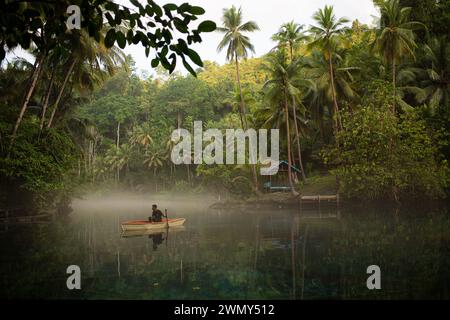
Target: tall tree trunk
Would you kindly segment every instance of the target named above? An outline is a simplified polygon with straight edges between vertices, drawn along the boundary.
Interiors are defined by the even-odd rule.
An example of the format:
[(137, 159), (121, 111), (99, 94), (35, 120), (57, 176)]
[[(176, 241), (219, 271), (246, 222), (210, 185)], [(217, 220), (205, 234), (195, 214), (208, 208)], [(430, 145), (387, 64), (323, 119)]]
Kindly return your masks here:
[(177, 129), (180, 129), (181, 127), (181, 114), (178, 110), (177, 115)]
[(297, 120), (296, 113), (296, 109), (295, 98), (293, 97), (292, 105), (294, 121), (295, 129), (297, 144), (298, 153), (300, 170), (301, 170), (302, 180), (306, 182), (306, 176), (304, 170), (303, 162), (302, 157), (300, 139), (300, 134)]
[(13, 146), (15, 142), (18, 130), (28, 106), (30, 100), (33, 94), (36, 87), (37, 82), (42, 70), (43, 64), (46, 54), (41, 54), (41, 56), (35, 61), (34, 68), (32, 75), (30, 79), (30, 84), (24, 98), (20, 113), (15, 125), (12, 135), (11, 142), (11, 146)]
[(336, 88), (335, 89), (334, 70), (332, 60), (332, 55), (331, 50), (328, 51), (329, 57), (329, 70), (331, 85), (333, 101), (334, 112), (335, 120), (335, 133), (339, 132), (342, 128), (342, 126), (339, 113), (339, 109), (337, 101)]
[(294, 60), (293, 47), (293, 44), (291, 40), (289, 43), (290, 53), (291, 64)]
[(92, 183), (95, 183), (95, 172), (96, 154), (97, 138), (94, 138), (93, 146), (92, 151)]
[(51, 116), (48, 123), (47, 128), (51, 128), (57, 109), (63, 94), (64, 90), (71, 75), (73, 71), (76, 61), (77, 60), (73, 59), (70, 65), (63, 82), (56, 100), (54, 106)]
[(88, 152), (88, 169), (89, 171), (87, 172), (86, 181), (90, 179), (91, 177), (93, 163), (92, 165), (92, 141), (89, 141)]
[[(240, 77), (239, 62), (237, 54), (235, 54), (236, 74), (240, 97), (240, 108), (241, 120), (243, 124), (244, 130), (247, 131), (248, 129), (248, 125), (246, 117), (246, 112), (244, 98), (241, 83)], [(254, 187), (256, 192), (259, 192), (257, 173), (256, 167), (255, 163), (250, 166), (252, 167), (252, 171), (254, 182)]]
[(190, 166), (189, 164), (185, 165), (187, 166), (187, 170), (188, 184), (191, 185), (191, 177), (190, 170)]
[[(118, 121), (116, 136), (116, 145), (117, 153), (120, 147), (120, 122)], [(120, 169), (118, 165), (117, 168), (117, 173), (116, 171), (117, 177), (117, 185), (119, 184), (120, 180)]]
[(295, 189), (294, 186), (292, 179), (292, 169), (291, 146), (290, 135), (289, 114), (288, 101), (287, 96), (286, 89), (284, 89), (284, 96), (285, 112), (285, 116), (287, 135), (287, 143), (288, 151), (287, 149), (288, 159), (288, 176), (292, 194), (294, 195), (298, 195), (298, 194)]
[(55, 72), (57, 70), (53, 69), (51, 76), (50, 82), (48, 87), (44, 102), (43, 104), (41, 117), (40, 124), (40, 132), (43, 130), (45, 119), (47, 109), (51, 93), (53, 88)]
[(116, 148), (119, 149), (120, 145), (120, 122), (118, 121), (116, 133)]
[[(294, 151), (294, 147), (291, 148), (291, 154), (292, 164), (295, 168), (296, 164), (296, 161)], [(296, 170), (293, 170), (292, 174), (293, 178), (294, 184), (298, 184), (299, 180)]]
[(236, 71), (237, 81), (240, 97), (240, 111), (242, 119), (243, 125), (243, 129), (247, 131), (248, 127), (246, 116), (246, 112), (244, 99), (241, 82), (240, 75), (239, 61), (236, 53), (235, 55), (235, 59)]
[(393, 102), (392, 111), (395, 115), (396, 109), (396, 61), (394, 57), (393, 62)]
[[(300, 139), (300, 135), (296, 114), (296, 108), (295, 97), (292, 97), (292, 105), (293, 113), (297, 143), (298, 154), (299, 160), (299, 165), (302, 172), (301, 171), (303, 181), (307, 182), (306, 181), (306, 176), (304, 170), (301, 151)], [(294, 61), (294, 57), (293, 48), (294, 45), (292, 41), (289, 41), (290, 59), (291, 63), (295, 62)]]

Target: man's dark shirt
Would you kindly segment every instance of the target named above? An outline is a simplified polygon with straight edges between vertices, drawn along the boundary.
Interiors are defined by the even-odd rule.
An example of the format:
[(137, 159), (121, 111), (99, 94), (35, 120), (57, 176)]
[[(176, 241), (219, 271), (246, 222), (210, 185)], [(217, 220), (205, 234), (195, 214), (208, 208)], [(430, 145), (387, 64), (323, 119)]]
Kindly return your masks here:
[(162, 221), (163, 213), (158, 209), (157, 209), (153, 211), (152, 216), (152, 221), (156, 222), (160, 222)]

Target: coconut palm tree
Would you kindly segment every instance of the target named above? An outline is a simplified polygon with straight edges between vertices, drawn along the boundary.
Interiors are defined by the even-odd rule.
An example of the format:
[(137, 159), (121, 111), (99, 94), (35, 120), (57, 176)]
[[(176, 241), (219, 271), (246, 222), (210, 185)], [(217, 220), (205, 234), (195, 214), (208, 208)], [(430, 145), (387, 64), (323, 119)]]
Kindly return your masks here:
[(223, 38), (219, 44), (217, 49), (220, 53), (226, 46), (227, 54), (226, 58), (229, 62), (234, 61), (236, 68), (236, 78), (240, 94), (241, 94), (241, 105), (240, 112), (241, 112), (244, 124), (244, 129), (247, 129), (245, 116), (246, 112), (244, 99), (242, 95), (242, 88), (240, 79), (239, 60), (242, 58), (248, 58), (248, 51), (255, 52), (253, 44), (251, 44), (249, 37), (243, 34), (247, 32), (253, 32), (259, 30), (259, 26), (253, 21), (248, 21), (243, 23), (243, 14), (241, 8), (237, 9), (234, 5), (229, 9), (224, 9), (222, 18), (223, 26), (216, 29), (225, 34)]
[(34, 65), (32, 73), (27, 85), (27, 90), (22, 102), (22, 106), (21, 106), (19, 115), (16, 121), (11, 137), (11, 146), (14, 146), (18, 130), (27, 109), (29, 103), (36, 88), (38, 81), (42, 74), (43, 68), (44, 63), (48, 52), (42, 52), (37, 55)]
[(171, 136), (167, 141), (166, 143), (165, 150), (165, 157), (167, 160), (168, 164), (170, 168), (170, 175), (172, 179), (173, 179), (176, 168), (176, 167), (171, 159), (173, 150), (176, 145), (176, 142), (172, 140)]
[(341, 18), (337, 19), (334, 13), (332, 6), (326, 6), (322, 9), (320, 9), (314, 14), (313, 18), (317, 24), (310, 27), (310, 32), (314, 35), (314, 40), (309, 45), (310, 48), (316, 48), (320, 49), (328, 63), (328, 69), (333, 102), (334, 120), (334, 127), (335, 133), (342, 129), (339, 113), (339, 108), (337, 100), (333, 59), (334, 52), (340, 37), (348, 29), (343, 25), (349, 22), (349, 20), (345, 18)]
[[(345, 99), (345, 100), (350, 101), (356, 98), (357, 94), (354, 85), (354, 81), (353, 74), (359, 70), (357, 67), (349, 66), (349, 62), (345, 56), (347, 51), (340, 49), (335, 52), (333, 60), (335, 91), (334, 92), (335, 96), (341, 100)], [(329, 70), (329, 63), (322, 53), (315, 50), (305, 59), (306, 75), (309, 79), (313, 80), (319, 91), (321, 91), (328, 101), (333, 101), (333, 91), (329, 84), (331, 82)]]
[[(86, 75), (91, 75), (95, 76), (106, 72), (111, 76), (117, 69), (117, 65), (123, 64), (125, 60), (125, 55), (118, 47), (106, 48), (104, 44), (104, 40), (105, 34), (101, 34), (99, 42), (89, 36), (85, 30), (72, 30), (67, 36), (67, 40), (70, 44), (71, 51), (63, 67), (64, 76), (55, 101), (53, 105), (53, 109), (47, 125), (49, 129), (53, 124), (54, 118), (63, 94), (69, 80), (72, 76), (83, 87), (86, 81)], [(93, 80), (90, 78), (89, 83)]]
[[(88, 174), (90, 173), (93, 181), (95, 180), (95, 166), (97, 155), (97, 147), (99, 143), (102, 139), (102, 137), (94, 123), (90, 120), (76, 117), (69, 117), (65, 123), (65, 128), (70, 135), (75, 144), (78, 148), (81, 156), (85, 159), (85, 173)], [(78, 174), (81, 175), (81, 169)]]
[(131, 146), (140, 146), (144, 148), (147, 148), (152, 142), (153, 144), (153, 139), (151, 135), (152, 130), (150, 125), (147, 123), (142, 126), (138, 126), (134, 127), (132, 133), (131, 131), (129, 142)]
[(412, 7), (401, 7), (399, 0), (387, 0), (378, 2), (381, 14), (380, 25), (380, 29), (375, 44), (376, 51), (382, 56), (386, 63), (391, 64), (392, 68), (393, 99), (392, 106), (392, 110), (394, 113), (396, 109), (397, 91), (397, 68), (404, 58), (409, 57), (415, 59), (414, 51), (417, 46), (413, 29), (424, 26), (421, 23), (409, 20)]
[(286, 133), (288, 164), (288, 174), (289, 182), (293, 195), (298, 195), (294, 187), (291, 168), (293, 163), (291, 153), (291, 139), (289, 113), (289, 100), (293, 98), (297, 100), (300, 95), (300, 90), (296, 85), (298, 84), (295, 82), (299, 69), (300, 61), (296, 60), (289, 64), (287, 62), (285, 50), (280, 50), (271, 53), (267, 57), (267, 63), (263, 65), (263, 69), (269, 74), (270, 79), (264, 84), (264, 88), (267, 100), (273, 105), (280, 106), (285, 116)]
[[(227, 52), (227, 61), (235, 61), (236, 71), (236, 78), (241, 99), (240, 106), (240, 112), (244, 130), (248, 130), (245, 105), (240, 76), (239, 63), (240, 58), (248, 58), (248, 51), (255, 52), (254, 47), (250, 41), (249, 37), (243, 33), (258, 31), (259, 27), (256, 22), (252, 21), (243, 22), (243, 16), (241, 8), (237, 9), (234, 5), (229, 9), (223, 9), (222, 27), (217, 28), (218, 31), (224, 33), (224, 37), (219, 44), (217, 49), (219, 52), (226, 48)], [(257, 178), (256, 165), (252, 165), (252, 169), (255, 186), (255, 190), (258, 191), (258, 182)]]
[[(106, 71), (112, 74), (118, 64), (123, 62), (123, 55), (117, 47), (113, 47), (108, 49), (103, 45), (104, 34), (100, 36), (100, 42), (96, 42), (85, 30), (72, 30), (66, 34), (52, 50), (43, 50), (33, 49), (35, 57), (35, 61), (32, 73), (27, 85), (27, 90), (22, 102), (22, 106), (11, 136), (11, 146), (14, 145), (18, 130), (32, 97), (38, 86), (39, 80), (43, 74), (46, 67), (52, 69), (51, 72), (61, 71), (62, 75), (62, 80), (47, 127), (49, 128), (53, 125), (54, 118), (65, 89), (73, 73), (84, 66), (84, 62), (88, 62), (91, 67), (90, 71), (84, 73), (84, 77), (76, 79), (79, 80), (85, 80), (87, 75), (95, 75), (94, 69), (97, 71)], [(48, 104), (48, 100), (56, 82), (56, 74), (51, 79), (47, 89), (47, 95), (43, 102), (44, 107), (42, 111), (41, 126), (43, 126), (45, 114)], [(57, 68), (60, 63), (63, 64), (63, 71)], [(65, 59), (64, 64), (60, 61)], [(70, 47), (70, 51), (66, 49)]]
[[(274, 41), (278, 41), (278, 48), (285, 48), (289, 51), (290, 61), (293, 62), (294, 60), (294, 51), (298, 48), (299, 44), (305, 41), (308, 37), (302, 33), (303, 26), (292, 21), (282, 25), (278, 33), (274, 34), (272, 38)], [(303, 180), (306, 181), (306, 176), (304, 171), (303, 160), (302, 162), (301, 144), (299, 128), (297, 120), (295, 97), (292, 100), (292, 107), (295, 130), (297, 145), (298, 156), (299, 160), (299, 164), (301, 171)]]
[(272, 40), (278, 42), (277, 47), (275, 47), (279, 49), (284, 48), (288, 50), (290, 59), (292, 61), (294, 60), (295, 52), (298, 48), (300, 44), (304, 43), (309, 37), (303, 33), (304, 26), (294, 22), (295, 21), (291, 21), (282, 25), (277, 33), (272, 36)]
[(127, 167), (131, 159), (131, 148), (128, 144), (124, 144), (118, 148), (116, 146), (112, 147), (108, 150), (107, 155), (105, 158), (105, 163), (109, 165), (110, 170), (116, 172), (116, 183), (120, 182), (120, 171), (125, 167)]
[[(234, 90), (229, 92), (229, 96), (222, 102), (226, 105), (228, 105), (232, 107), (233, 112), (237, 111), (240, 117), (241, 124), (243, 127), (243, 121), (242, 115), (239, 111), (241, 103), (241, 97), (242, 97), (243, 97), (245, 106), (251, 110), (252, 105), (254, 105), (256, 101), (251, 91), (247, 90), (248, 89), (243, 89), (242, 92), (242, 96), (240, 91), (238, 90)], [(246, 119), (248, 125), (249, 119)]]
[(145, 154), (145, 159), (142, 163), (148, 167), (148, 168), (153, 170), (153, 173), (156, 178), (157, 169), (163, 167), (163, 164), (166, 158), (166, 157), (163, 152), (155, 150), (148, 150)]
[(437, 110), (440, 106), (445, 108), (449, 106), (450, 88), (450, 45), (446, 37), (442, 37), (440, 38), (434, 38), (430, 40), (429, 44), (424, 46), (424, 50), (422, 66), (424, 66), (418, 70), (419, 85), (425, 92), (426, 97), (425, 99), (432, 110)]

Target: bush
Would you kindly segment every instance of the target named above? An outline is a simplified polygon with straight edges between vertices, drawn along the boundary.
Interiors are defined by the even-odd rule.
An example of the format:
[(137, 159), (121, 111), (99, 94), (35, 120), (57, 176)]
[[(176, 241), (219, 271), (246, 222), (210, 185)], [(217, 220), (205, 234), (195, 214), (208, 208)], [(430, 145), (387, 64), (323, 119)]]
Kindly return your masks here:
[[(2, 150), (0, 160), (0, 179), (5, 185), (5, 190), (9, 195), (7, 204), (13, 204), (13, 198), (18, 198), (21, 206), (25, 205), (39, 207), (44, 203), (59, 203), (68, 199), (76, 182), (73, 178), (77, 150), (71, 138), (63, 130), (57, 129), (46, 130), (38, 140), (39, 133), (39, 129), (34, 122), (25, 121), (18, 136), (13, 148), (6, 148)], [(28, 199), (20, 202), (20, 199), (26, 196)]]
[(371, 105), (360, 108), (352, 113), (348, 112), (342, 114), (344, 130), (337, 134), (335, 145), (324, 151), (322, 155), (325, 162), (337, 168), (331, 171), (339, 179), (339, 191), (344, 197), (375, 200), (389, 197), (397, 200), (404, 197), (437, 198), (445, 197), (445, 191), (449, 181), (449, 173), (447, 161), (437, 162), (437, 149), (427, 132), (425, 122), (418, 117), (415, 112), (409, 112), (398, 117), (390, 111), (388, 106), (375, 107)]

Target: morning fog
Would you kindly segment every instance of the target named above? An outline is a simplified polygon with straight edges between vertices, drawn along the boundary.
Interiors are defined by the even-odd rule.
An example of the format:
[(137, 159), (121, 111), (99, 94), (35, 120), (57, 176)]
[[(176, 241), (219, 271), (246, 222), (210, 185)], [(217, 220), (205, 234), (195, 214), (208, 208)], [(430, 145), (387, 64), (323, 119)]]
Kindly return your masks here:
[[(255, 130), (251, 129), (244, 131), (241, 129), (228, 129), (224, 130), (216, 129), (211, 129), (203, 130), (202, 121), (195, 121), (194, 124), (193, 136), (187, 129), (177, 129), (172, 132), (171, 139), (175, 144), (171, 154), (171, 159), (174, 164), (200, 164), (204, 163), (209, 165), (218, 164), (225, 164), (229, 165), (240, 164), (261, 164), (260, 175), (274, 175), (278, 173), (279, 159), (279, 129), (270, 129), (270, 143), (268, 143), (268, 130), (264, 129)], [(270, 155), (268, 155), (268, 150), (270, 144)]]

